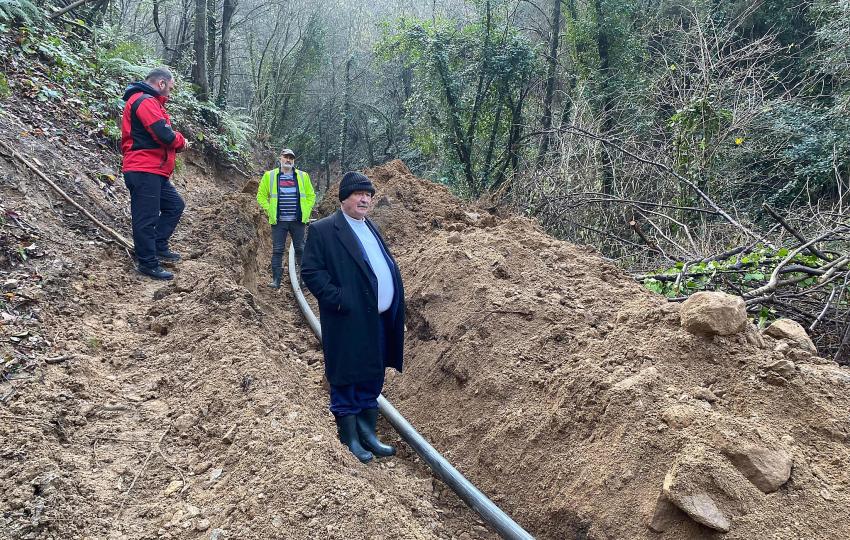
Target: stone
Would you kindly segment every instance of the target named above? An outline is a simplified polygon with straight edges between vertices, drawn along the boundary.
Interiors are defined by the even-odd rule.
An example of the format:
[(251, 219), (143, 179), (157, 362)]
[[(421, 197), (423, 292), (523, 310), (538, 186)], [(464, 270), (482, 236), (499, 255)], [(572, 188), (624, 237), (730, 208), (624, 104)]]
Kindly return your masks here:
[(704, 387), (695, 387), (692, 392), (693, 397), (710, 403), (714, 403), (718, 400), (718, 396), (713, 392), (709, 389)]
[(796, 365), (791, 361), (787, 359), (782, 359), (774, 362), (763, 367), (764, 370), (774, 373), (786, 379), (790, 379), (796, 375)]
[(785, 318), (774, 321), (763, 333), (776, 339), (786, 339), (800, 348), (817, 355), (817, 349), (803, 327), (795, 321)]
[(687, 517), (677, 506), (671, 503), (661, 492), (657, 499), (653, 514), (647, 525), (651, 530), (658, 533), (662, 533), (668, 530), (671, 526), (677, 522), (683, 521)]
[(746, 304), (741, 297), (719, 292), (697, 292), (689, 297), (682, 305), (680, 312), (681, 326), (690, 333), (707, 336), (720, 335), (731, 335), (743, 331), (746, 327), (747, 321)]
[(675, 429), (682, 429), (687, 427), (693, 423), (701, 413), (696, 409), (688, 405), (678, 404), (670, 407), (663, 411), (662, 418), (667, 425)]
[(207, 530), (210, 526), (210, 520), (205, 518), (203, 518), (196, 521), (195, 525), (195, 529), (198, 531), (203, 531)]
[(778, 490), (790, 478), (793, 461), (792, 456), (786, 451), (779, 449), (770, 449), (753, 445), (747, 445), (742, 447), (726, 449), (725, 453), (730, 460), (742, 474), (764, 493), (770, 493)]
[(688, 493), (678, 489), (677, 487), (674, 469), (670, 470), (665, 478), (663, 488), (663, 495), (673, 504), (695, 521), (710, 528), (723, 532), (728, 532), (731, 526), (731, 520), (723, 513), (709, 494), (704, 492)]
[(174, 422), (174, 426), (177, 431), (181, 433), (185, 432), (190, 429), (195, 425), (196, 421), (194, 416), (188, 413), (179, 416)]
[(452, 244), (457, 244), (461, 243), (462, 239), (460, 235), (456, 232), (454, 232), (449, 235), (447, 239), (447, 243)]
[(235, 438), (236, 425), (233, 425), (227, 432), (223, 437), (223, 441), (227, 444), (231, 444), (234, 442)]
[(174, 480), (168, 485), (164, 491), (163, 495), (167, 497), (168, 496), (180, 490), (183, 486), (183, 482), (180, 480)]
[(662, 493), (666, 499), (686, 514), (692, 520), (707, 527), (723, 532), (728, 532), (732, 524), (731, 517), (745, 510), (744, 502), (752, 499), (759, 491), (756, 487), (736, 479), (740, 479), (740, 474), (727, 459), (713, 448), (702, 444), (691, 444), (681, 449), (664, 478)]

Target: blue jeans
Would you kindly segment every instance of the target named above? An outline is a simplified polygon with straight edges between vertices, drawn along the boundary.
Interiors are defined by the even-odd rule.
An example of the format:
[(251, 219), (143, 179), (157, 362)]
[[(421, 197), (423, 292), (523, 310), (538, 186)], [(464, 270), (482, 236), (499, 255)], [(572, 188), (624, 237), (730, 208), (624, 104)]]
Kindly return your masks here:
[(272, 226), (272, 244), (273, 244), (271, 265), (273, 271), (282, 269), (283, 265), (283, 256), (285, 249), (287, 233), (291, 233), (293, 245), (295, 250), (296, 264), (300, 269), (301, 259), (303, 254), (305, 242), (305, 232), (306, 226), (304, 223), (296, 221), (289, 221), (285, 222), (279, 222)]
[(170, 239), (185, 208), (185, 203), (167, 177), (146, 172), (124, 172), (125, 183), (130, 193), (133, 237), (136, 256), (140, 267), (153, 268), (159, 266), (157, 252), (168, 251)]

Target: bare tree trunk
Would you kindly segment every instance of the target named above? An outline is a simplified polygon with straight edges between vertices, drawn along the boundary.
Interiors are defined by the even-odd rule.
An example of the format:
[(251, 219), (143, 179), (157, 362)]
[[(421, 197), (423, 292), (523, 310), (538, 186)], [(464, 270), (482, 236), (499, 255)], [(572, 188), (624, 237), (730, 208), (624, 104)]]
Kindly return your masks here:
[(550, 131), (552, 123), (552, 106), (556, 81), (558, 63), (557, 58), (560, 39), (561, 19), (561, 6), (562, 0), (553, 0), (552, 5), (552, 22), (549, 49), (546, 86), (543, 106), (544, 108), (541, 120), (541, 131), (544, 132), (540, 142), (538, 153), (537, 162), (538, 166), (542, 163), (548, 150), (552, 137)]
[(363, 113), (362, 118), (362, 123), (363, 127), (368, 159), (369, 167), (373, 167), (376, 163), (374, 152), (374, 143), (371, 137), (371, 131), (369, 125), (369, 121), (368, 114)]
[(209, 91), (208, 80), (206, 74), (206, 19), (206, 0), (196, 0), (195, 5), (194, 30), (194, 55), (192, 67), (192, 82), (198, 86), (198, 99), (201, 101), (207, 101), (209, 96)]
[[(599, 70), (601, 79), (600, 89), (602, 124), (602, 136), (608, 136), (613, 129), (613, 119), (612, 115), (613, 101), (609, 82), (610, 72), (609, 49), (610, 48), (608, 35), (604, 25), (604, 16), (600, 0), (594, 0), (597, 21), (597, 46), (600, 62)], [(601, 148), (602, 180), (602, 192), (607, 195), (613, 192), (613, 164), (607, 150), (603, 144)]]
[(216, 40), (217, 28), (217, 19), (215, 11), (216, 5), (216, 0), (207, 0), (207, 73), (208, 87), (211, 95), (215, 87), (215, 78), (217, 59), (217, 45)]
[(227, 108), (230, 79), (230, 40), (232, 21), (234, 15), (237, 7), (237, 0), (224, 0), (222, 18), (221, 55), (221, 70), (219, 82), (219, 89), (216, 104), (223, 109)]
[(342, 107), (342, 120), (340, 138), (340, 167), (344, 173), (348, 168), (347, 156), (348, 134), (350, 120), (351, 82), (350, 70), (353, 62), (353, 58), (349, 57), (345, 65), (344, 97)]

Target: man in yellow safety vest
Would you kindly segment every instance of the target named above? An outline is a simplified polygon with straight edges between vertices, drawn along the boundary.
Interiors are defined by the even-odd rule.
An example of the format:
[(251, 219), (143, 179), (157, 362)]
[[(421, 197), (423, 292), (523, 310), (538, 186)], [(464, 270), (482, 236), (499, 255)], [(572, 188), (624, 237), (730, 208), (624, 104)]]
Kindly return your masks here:
[(279, 156), (280, 166), (265, 172), (258, 186), (257, 201), (267, 214), (272, 234), (272, 252), (271, 265), (273, 278), (269, 286), (275, 289), (280, 288), (283, 270), (283, 256), (287, 235), (291, 234), (296, 256), (296, 265), (300, 268), (305, 240), (305, 232), (316, 197), (308, 172), (295, 169), (295, 154), (290, 148), (284, 148)]

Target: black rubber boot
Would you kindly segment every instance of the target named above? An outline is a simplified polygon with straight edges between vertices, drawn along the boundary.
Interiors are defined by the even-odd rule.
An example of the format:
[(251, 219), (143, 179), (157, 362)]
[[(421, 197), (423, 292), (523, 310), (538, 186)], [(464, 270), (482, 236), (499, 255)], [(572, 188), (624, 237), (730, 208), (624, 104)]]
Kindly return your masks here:
[(283, 268), (273, 269), (273, 280), (269, 283), (269, 287), (275, 289), (279, 289), (281, 285), (282, 275), (283, 271)]
[(378, 414), (378, 409), (364, 409), (357, 416), (357, 429), (360, 441), (364, 447), (379, 457), (388, 457), (396, 454), (396, 450), (393, 446), (382, 443), (376, 436), (376, 429)]
[(357, 417), (354, 415), (346, 415), (348, 416), (335, 417), (338, 429), (338, 434), (341, 442), (347, 446), (359, 461), (366, 463), (373, 459), (373, 454), (362, 447), (357, 431)]

